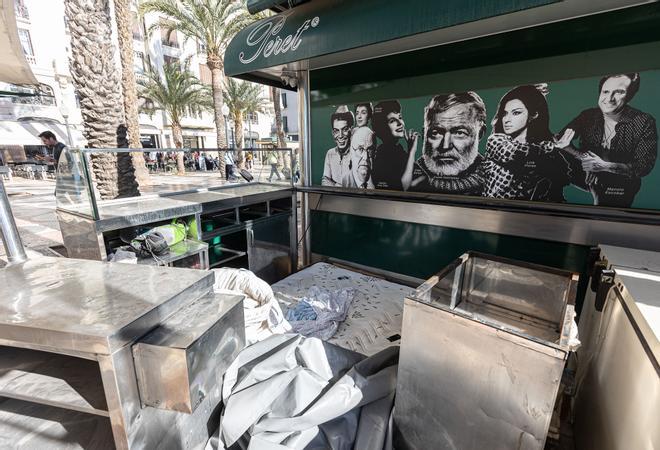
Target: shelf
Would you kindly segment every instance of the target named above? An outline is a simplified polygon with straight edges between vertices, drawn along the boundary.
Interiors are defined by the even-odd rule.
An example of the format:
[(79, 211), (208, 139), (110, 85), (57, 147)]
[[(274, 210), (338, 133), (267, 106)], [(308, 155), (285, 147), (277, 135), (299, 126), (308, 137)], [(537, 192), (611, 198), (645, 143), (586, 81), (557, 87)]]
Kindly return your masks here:
[(194, 240), (187, 239), (172, 246), (166, 254), (162, 255), (157, 255), (157, 259), (151, 257), (138, 259), (138, 264), (153, 265), (165, 265), (184, 258), (198, 254), (208, 249), (208, 244)]
[[(247, 252), (243, 251), (236, 250), (225, 247), (218, 245), (211, 248), (209, 254), (211, 259), (211, 255), (215, 256), (218, 248), (222, 253), (221, 259), (210, 264), (210, 268), (216, 267), (220, 265), (228, 263), (228, 262), (242, 257), (247, 255)], [(225, 252), (229, 256), (224, 257)]]
[(23, 450), (42, 449), (74, 450), (91, 449), (97, 450), (114, 449), (114, 441), (109, 418), (103, 417), (12, 399), (0, 397), (0, 449), (19, 449)]
[(235, 268), (242, 268), (249, 269), (249, 263), (247, 254), (244, 255), (235, 257), (236, 258), (230, 258), (222, 262), (215, 263), (210, 267), (216, 267), (222, 264), (222, 267)]
[(0, 396), (47, 405), (108, 417), (108, 410), (102, 384), (98, 363), (94, 361), (33, 350), (0, 346)]

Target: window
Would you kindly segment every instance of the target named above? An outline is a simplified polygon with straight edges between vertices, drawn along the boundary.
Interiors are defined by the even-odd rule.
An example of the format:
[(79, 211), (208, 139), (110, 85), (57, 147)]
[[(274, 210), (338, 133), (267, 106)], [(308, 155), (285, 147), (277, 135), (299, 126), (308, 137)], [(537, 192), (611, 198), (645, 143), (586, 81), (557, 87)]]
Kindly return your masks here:
[(211, 71), (206, 64), (199, 64), (200, 81), (205, 84), (210, 85), (211, 85), (212, 81), (212, 76)]
[(287, 108), (287, 100), (286, 95), (283, 91), (281, 94), (281, 102), (282, 108)]
[(161, 34), (161, 43), (166, 46), (175, 48), (179, 48), (179, 44), (177, 38), (177, 31), (168, 32), (168, 29), (162, 27), (160, 28)]
[(23, 104), (28, 104), (48, 106), (56, 106), (56, 103), (53, 89), (49, 85), (45, 84), (40, 84), (36, 91), (37, 95), (33, 96), (19, 97), (12, 97), (12, 103)]
[(198, 149), (203, 147), (201, 146), (200, 145), (200, 141), (199, 137), (195, 136), (188, 136), (184, 135), (183, 138), (183, 147), (185, 148)]
[(244, 119), (247, 123), (248, 121), (251, 122), (253, 124), (257, 124), (258, 122), (258, 114), (255, 112), (249, 112), (244, 115)]
[(286, 133), (288, 133), (288, 117), (284, 116), (282, 118), (283, 131)]
[(25, 29), (19, 29), (18, 30), (19, 38), (22, 48), (24, 54), (25, 54), (26, 58), (29, 62), (34, 64), (37, 61), (35, 61), (33, 48), (29, 31)]
[(200, 54), (205, 54), (207, 49), (206, 48), (206, 44), (198, 40), (197, 43), (197, 52)]
[(164, 63), (167, 64), (175, 64), (179, 65), (180, 63), (179, 58), (174, 57), (166, 55), (164, 55)]
[(134, 51), (134, 58), (133, 65), (134, 71), (141, 74), (145, 72), (146, 68), (145, 62), (144, 53), (139, 51)]
[(133, 39), (142, 40), (144, 35), (143, 32), (142, 22), (138, 16), (137, 12), (131, 12), (131, 23)]
[(16, 0), (15, 5), (15, 13), (17, 18), (26, 19), (24, 20), (29, 20), (29, 16), (27, 8), (25, 5), (23, 0)]

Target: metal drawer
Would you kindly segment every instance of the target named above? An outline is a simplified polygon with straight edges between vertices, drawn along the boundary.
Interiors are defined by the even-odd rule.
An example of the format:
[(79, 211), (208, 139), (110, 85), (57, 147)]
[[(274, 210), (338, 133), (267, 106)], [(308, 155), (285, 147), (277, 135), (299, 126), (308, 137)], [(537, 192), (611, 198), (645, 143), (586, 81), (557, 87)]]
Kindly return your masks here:
[(144, 405), (191, 414), (212, 389), (220, 389), (223, 374), (245, 344), (243, 304), (244, 296), (240, 295), (210, 293), (179, 310), (133, 346), (133, 351), (141, 401)]

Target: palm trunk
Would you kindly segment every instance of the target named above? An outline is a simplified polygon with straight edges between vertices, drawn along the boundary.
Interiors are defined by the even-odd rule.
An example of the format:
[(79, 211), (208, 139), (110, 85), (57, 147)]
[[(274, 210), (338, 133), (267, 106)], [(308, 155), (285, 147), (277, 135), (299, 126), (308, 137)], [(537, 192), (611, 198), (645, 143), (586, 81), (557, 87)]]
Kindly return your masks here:
[[(211, 71), (212, 79), (212, 92), (214, 108), (214, 120), (216, 128), (217, 148), (228, 148), (228, 140), (226, 134), (225, 123), (225, 119), (222, 113), (222, 108), (224, 104), (223, 93), (223, 79), (224, 77), (222, 64), (222, 60), (219, 55), (207, 54), (207, 65)], [(225, 172), (225, 167), (224, 152), (219, 152), (219, 166), (221, 174)]]
[[(116, 132), (122, 120), (121, 95), (119, 81), (114, 60), (114, 50), (111, 40), (111, 30), (108, 0), (65, 0), (65, 13), (70, 26), (71, 42), (70, 68), (75, 88), (80, 100), (80, 105), (84, 128), (84, 134), (90, 148), (113, 148), (116, 144)], [(112, 153), (95, 154), (91, 159), (92, 176), (101, 199), (115, 198), (120, 195), (139, 194), (130, 185), (125, 189), (120, 189), (119, 183), (117, 157)]]
[[(122, 87), (125, 125), (127, 129), (128, 148), (141, 148), (139, 129), (138, 100), (136, 82), (134, 70), (134, 58), (132, 29), (130, 21), (131, 13), (128, 0), (114, 0), (115, 16), (117, 27), (120, 59), (122, 68)], [(146, 186), (150, 184), (150, 180), (143, 153), (131, 152), (131, 160), (129, 164), (133, 166), (135, 178), (140, 186)]]
[(280, 89), (271, 86), (271, 95), (273, 98), (273, 102), (275, 117), (276, 133), (278, 144), (277, 142), (278, 148), (286, 148), (286, 137), (283, 129), (283, 125), (281, 112), (280, 93)]
[(237, 148), (236, 161), (238, 167), (242, 169), (245, 168), (244, 163), (244, 157), (242, 149), (244, 145), (243, 142), (243, 117), (241, 112), (234, 114), (235, 140), (235, 147)]
[[(278, 148), (287, 148), (285, 133), (283, 129), (283, 123), (282, 119), (280, 97), (281, 93), (280, 89), (271, 86), (271, 95), (273, 98), (273, 103), (274, 109), (276, 130), (277, 144)], [(283, 173), (287, 178), (291, 175), (290, 164), (290, 159), (286, 153), (282, 152), (277, 152), (278, 164), (283, 167)]]
[[(176, 148), (179, 149), (183, 147), (183, 141), (182, 130), (181, 126), (179, 122), (172, 120), (172, 131), (174, 143)], [(184, 155), (183, 152), (177, 152), (177, 175), (185, 175)]]

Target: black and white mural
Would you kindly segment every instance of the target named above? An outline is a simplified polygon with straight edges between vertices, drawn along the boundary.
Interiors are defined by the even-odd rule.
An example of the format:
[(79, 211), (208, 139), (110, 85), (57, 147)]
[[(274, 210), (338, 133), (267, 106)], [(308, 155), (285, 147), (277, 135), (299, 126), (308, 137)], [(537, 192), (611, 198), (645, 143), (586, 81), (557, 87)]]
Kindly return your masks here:
[[(580, 92), (585, 98), (571, 115), (566, 115), (567, 106), (563, 104), (561, 117), (553, 117), (553, 102), (573, 102), (553, 95), (553, 84), (521, 85), (505, 91), (496, 103), (491, 92), (487, 103), (478, 92), (470, 91), (434, 95), (424, 101), (423, 107), (411, 108), (421, 99), (377, 100), (325, 108), (327, 131), (316, 128), (313, 133), (331, 135), (334, 146), (325, 151), (321, 184), (327, 186), (465, 195), (529, 201), (584, 203), (623, 208), (632, 207), (646, 177), (654, 170), (657, 156), (657, 130), (654, 115), (633, 104), (640, 90), (643, 73), (610, 74), (594, 81), (592, 92)], [(575, 201), (570, 198), (572, 190), (580, 190), (589, 201)], [(406, 125), (410, 122), (422, 125), (416, 127)], [(660, 98), (655, 87), (652, 93)]]

